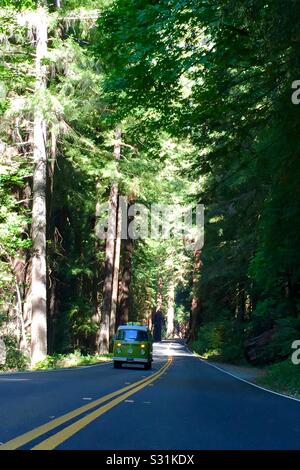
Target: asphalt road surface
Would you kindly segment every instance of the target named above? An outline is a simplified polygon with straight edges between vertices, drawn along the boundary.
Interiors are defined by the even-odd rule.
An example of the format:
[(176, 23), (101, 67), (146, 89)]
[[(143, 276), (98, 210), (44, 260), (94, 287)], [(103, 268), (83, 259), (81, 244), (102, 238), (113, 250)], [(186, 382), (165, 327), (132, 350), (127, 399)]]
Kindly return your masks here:
[(300, 402), (262, 390), (237, 379), (211, 366), (192, 355), (182, 343), (173, 341), (154, 344), (155, 358), (152, 371), (146, 371), (137, 366), (114, 369), (111, 363), (74, 369), (44, 372), (0, 374), (0, 450), (11, 449), (75, 449), (136, 450), (257, 449), (300, 449)]

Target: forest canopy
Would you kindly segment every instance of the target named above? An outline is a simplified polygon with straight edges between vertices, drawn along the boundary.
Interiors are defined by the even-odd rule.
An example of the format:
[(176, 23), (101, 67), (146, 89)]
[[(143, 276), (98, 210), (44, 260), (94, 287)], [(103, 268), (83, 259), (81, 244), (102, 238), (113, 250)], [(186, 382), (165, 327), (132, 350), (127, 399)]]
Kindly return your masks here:
[[(17, 1), (1, 0), (0, 5), (0, 120), (0, 333), (9, 351), (7, 367), (21, 367), (41, 361), (48, 355), (78, 351), (82, 354), (108, 354), (117, 325), (136, 320), (153, 328), (155, 316), (161, 315), (164, 337), (183, 337), (198, 353), (231, 362), (249, 361), (256, 364), (269, 364), (286, 359), (291, 353), (291, 344), (300, 335), (300, 254), (299, 249), (300, 213), (299, 105), (292, 98), (299, 75), (299, 54), (298, 1), (264, 1), (220, 0), (216, 1), (172, 0), (95, 0)], [(120, 196), (127, 197), (129, 208), (135, 204), (205, 205), (205, 242), (200, 250), (188, 251), (183, 239), (120, 239)], [(99, 239), (97, 229), (105, 202), (110, 204), (108, 228), (113, 238)]]

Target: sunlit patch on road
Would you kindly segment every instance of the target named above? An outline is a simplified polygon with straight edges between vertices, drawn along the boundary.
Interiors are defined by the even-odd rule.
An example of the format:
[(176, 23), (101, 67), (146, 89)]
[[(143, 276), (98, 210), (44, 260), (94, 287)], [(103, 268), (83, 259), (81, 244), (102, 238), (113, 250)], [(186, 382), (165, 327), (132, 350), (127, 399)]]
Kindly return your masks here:
[(165, 359), (167, 356), (176, 357), (193, 357), (193, 355), (190, 351), (186, 349), (185, 343), (178, 341), (166, 340), (159, 343), (154, 343), (153, 348), (153, 353), (155, 360), (161, 360), (163, 356)]

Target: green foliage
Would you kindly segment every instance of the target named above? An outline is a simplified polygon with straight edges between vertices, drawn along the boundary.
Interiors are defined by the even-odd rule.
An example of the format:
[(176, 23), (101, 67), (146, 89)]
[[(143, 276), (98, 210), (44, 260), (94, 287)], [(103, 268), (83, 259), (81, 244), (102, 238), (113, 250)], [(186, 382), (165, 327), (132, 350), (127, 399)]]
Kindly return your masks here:
[[(119, 116), (127, 116), (142, 109), (147, 117), (149, 127), (160, 128), (179, 138), (189, 138), (199, 152), (189, 156), (191, 160), (188, 172), (192, 180), (202, 182), (193, 200), (204, 202), (206, 209), (205, 245), (201, 254), (202, 264), (197, 296), (201, 299), (201, 319), (204, 324), (214, 324), (213, 332), (222, 330), (224, 318), (234, 325), (245, 324), (240, 335), (245, 339), (276, 325), (284, 336), (286, 328), (279, 320), (283, 317), (289, 323), (293, 317), (299, 317), (299, 305), (300, 253), (298, 249), (300, 228), (299, 157), (299, 108), (291, 103), (291, 85), (299, 73), (299, 37), (294, 19), (298, 11), (297, 1), (286, 4), (283, 0), (251, 2), (224, 0), (217, 2), (164, 1), (156, 3), (140, 0), (118, 0), (104, 10), (99, 20), (99, 42), (96, 50), (104, 62), (106, 74), (105, 89)], [(206, 338), (218, 352), (223, 351), (222, 332), (214, 340)], [(280, 358), (280, 347), (285, 352), (285, 345), (278, 339), (278, 348), (273, 357)], [(243, 348), (239, 346), (227, 355), (235, 358)], [(230, 342), (231, 327), (227, 327), (228, 335), (226, 341)]]
[(268, 299), (263, 299), (265, 300), (260, 300), (257, 304), (255, 309), (252, 313), (251, 320), (251, 324), (253, 331), (259, 334), (266, 330), (271, 329), (274, 324), (276, 320), (281, 314), (277, 311), (277, 306), (274, 300)]
[(293, 395), (299, 397), (300, 383), (300, 366), (293, 364), (290, 358), (288, 359), (277, 363), (270, 366), (266, 369), (266, 374), (258, 380), (258, 383), (266, 387), (277, 390), (278, 392), (285, 393), (289, 395)]
[(31, 242), (27, 231), (30, 220), (28, 209), (18, 203), (17, 195), (24, 182), (23, 176), (26, 166), (21, 164), (17, 161), (11, 163), (13, 167), (9, 166), (4, 152), (0, 157), (0, 290), (1, 294), (0, 299), (0, 311), (2, 311), (7, 301), (12, 299), (14, 294), (13, 287), (15, 280), (13, 268), (13, 260), (18, 254), (27, 251), (31, 246)]
[(291, 355), (291, 346), (294, 340), (300, 338), (300, 319), (292, 317), (287, 317), (278, 319), (275, 323), (275, 333), (270, 344), (266, 347), (265, 354), (265, 362), (274, 362), (285, 358)]
[(34, 366), (34, 370), (43, 370), (63, 368), (83, 366), (84, 365), (96, 364), (100, 362), (105, 362), (111, 360), (112, 355), (83, 355), (79, 350), (75, 350), (73, 353), (67, 354), (55, 354), (51, 356), (48, 356), (43, 360), (39, 362)]
[[(162, 311), (166, 314), (167, 310), (168, 288), (171, 279), (179, 290), (187, 283), (187, 279), (191, 265), (191, 254), (185, 250), (181, 239), (160, 240), (148, 239), (139, 242), (135, 243), (134, 248), (132, 283), (131, 284), (132, 303), (130, 315), (132, 319), (144, 320), (149, 318), (156, 307), (158, 291), (163, 296)], [(186, 321), (186, 312), (180, 311)], [(180, 319), (180, 314), (178, 310), (178, 319)]]
[[(30, 190), (33, 172), (31, 138), (33, 112), (37, 105), (43, 111), (51, 138), (57, 141), (57, 158), (50, 161), (54, 175), (49, 182), (48, 256), (51, 351), (92, 351), (102, 302), (104, 245), (95, 235), (97, 205), (107, 201), (111, 181), (117, 181), (120, 192), (136, 202), (182, 204), (203, 202), (206, 208), (205, 244), (201, 253), (201, 268), (192, 277), (193, 257), (175, 239), (159, 242), (148, 239), (134, 243), (130, 314), (133, 321), (148, 318), (156, 305), (159, 282), (165, 312), (168, 286), (172, 279), (176, 286), (176, 319), (186, 323), (192, 296), (196, 296), (201, 304), (199, 337), (194, 347), (204, 354), (214, 351), (225, 360), (237, 361), (243, 354), (243, 341), (274, 327), (277, 332), (264, 352), (266, 362), (286, 357), (289, 344), (299, 332), (300, 220), (299, 108), (291, 103), (291, 84), (299, 72), (299, 38), (297, 21), (298, 2), (225, 0), (210, 2), (132, 0), (98, 1), (66, 0), (58, 14), (52, 1), (48, 3), (49, 31), (47, 66), (47, 91), (43, 96), (35, 91), (33, 24), (20, 22), (20, 14), (37, 7), (33, 0), (2, 1), (0, 33), (4, 58), (0, 66), (1, 157), (0, 162), (0, 303), (4, 314), (15, 302), (15, 259), (30, 260)], [(112, 154), (114, 129), (122, 124), (121, 160), (117, 165)], [(95, 27), (97, 10), (101, 13)], [(23, 297), (27, 287), (21, 285)]]
[(0, 7), (12, 7), (17, 10), (20, 10), (34, 8), (36, 5), (36, 0), (1, 0), (0, 3)]
[[(96, 297), (102, 258), (101, 246), (96, 239), (94, 231), (96, 204), (100, 170), (104, 165), (105, 148), (101, 120), (102, 106), (101, 73), (89, 47), (96, 10), (101, 2), (62, 2), (59, 23), (57, 11), (53, 11), (53, 2), (47, 2), (50, 8), (47, 12), (49, 24), (48, 33), (48, 52), (44, 63), (47, 67), (47, 89), (45, 95), (35, 91), (35, 69), (34, 12), (37, 2), (23, 0), (19, 2), (4, 2), (1, 11), (1, 49), (3, 57), (0, 67), (1, 86), (0, 179), (0, 300), (1, 312), (13, 311), (16, 301), (16, 281), (30, 266), (31, 249), (30, 231), (31, 193), (33, 169), (32, 150), (33, 114), (37, 106), (44, 114), (47, 124), (49, 163), (49, 176), (54, 170), (54, 179), (49, 177), (47, 242), (49, 277), (49, 300), (51, 286), (55, 286), (54, 296), (62, 299), (61, 304), (55, 303), (55, 310), (49, 317), (53, 318), (53, 324), (49, 323), (49, 331), (58, 333), (50, 339), (49, 350), (56, 349), (66, 351), (73, 350), (78, 343), (85, 350), (90, 350), (95, 328), (92, 318), (97, 307)], [(19, 286), (21, 304), (25, 306), (30, 279), (30, 268), (27, 277)], [(58, 160), (50, 152), (55, 141)], [(106, 181), (99, 190), (100, 195), (106, 191)], [(72, 20), (63, 18), (71, 13), (76, 19)], [(61, 330), (53, 328), (57, 320)], [(19, 272), (14, 270), (20, 259)], [(94, 8), (91, 13), (85, 8)]]
[(4, 365), (0, 365), (0, 370), (24, 370), (28, 368), (29, 362), (29, 358), (23, 353), (18, 349), (17, 343), (15, 337), (7, 335), (2, 338), (6, 347), (6, 361)]
[(192, 343), (191, 346), (193, 350), (207, 358), (216, 358), (223, 361), (235, 363), (243, 360), (243, 344), (241, 335), (241, 331), (233, 321), (223, 319), (216, 322), (210, 322), (199, 328), (198, 336), (197, 340)]

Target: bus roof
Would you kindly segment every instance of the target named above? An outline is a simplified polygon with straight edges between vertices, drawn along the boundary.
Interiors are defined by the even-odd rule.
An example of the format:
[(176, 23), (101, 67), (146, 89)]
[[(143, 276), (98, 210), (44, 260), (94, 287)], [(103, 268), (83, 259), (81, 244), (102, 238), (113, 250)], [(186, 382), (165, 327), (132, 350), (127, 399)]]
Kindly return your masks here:
[(134, 330), (140, 330), (147, 331), (148, 329), (148, 327), (147, 326), (139, 325), (121, 325), (117, 328), (119, 329)]

